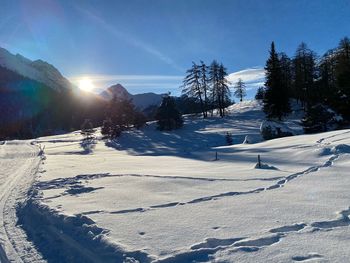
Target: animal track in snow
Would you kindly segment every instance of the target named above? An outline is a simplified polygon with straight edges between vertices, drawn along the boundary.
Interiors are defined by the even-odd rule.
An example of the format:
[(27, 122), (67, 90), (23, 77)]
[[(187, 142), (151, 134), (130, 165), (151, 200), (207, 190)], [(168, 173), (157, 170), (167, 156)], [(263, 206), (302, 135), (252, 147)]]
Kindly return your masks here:
[(308, 255), (304, 256), (294, 256), (293, 255), (292, 260), (300, 262), (300, 261), (304, 261), (318, 258), (322, 258), (323, 256), (319, 254), (315, 253), (309, 253)]

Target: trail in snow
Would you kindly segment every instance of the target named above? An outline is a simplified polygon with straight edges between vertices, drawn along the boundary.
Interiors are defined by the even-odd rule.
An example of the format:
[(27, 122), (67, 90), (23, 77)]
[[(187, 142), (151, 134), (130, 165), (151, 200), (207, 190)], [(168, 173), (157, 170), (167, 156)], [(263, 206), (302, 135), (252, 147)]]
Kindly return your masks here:
[[(258, 251), (263, 248), (279, 242), (290, 234), (304, 230), (304, 234), (310, 234), (315, 231), (324, 230), (330, 231), (336, 228), (350, 226), (350, 221), (349, 217), (350, 213), (350, 207), (347, 209), (339, 212), (337, 218), (333, 220), (327, 220), (319, 222), (303, 223), (298, 223), (291, 225), (282, 226), (277, 228), (271, 229), (263, 235), (256, 237), (236, 237), (225, 239), (220, 239), (210, 238), (201, 243), (194, 245), (187, 251), (173, 255), (167, 258), (154, 261), (159, 263), (182, 262), (191, 262), (199, 260), (205, 261), (209, 261), (211, 260), (210, 256), (222, 250), (230, 250), (230, 253), (241, 252), (245, 252), (249, 253)], [(323, 257), (322, 255), (315, 253), (310, 253), (305, 256), (293, 256), (292, 261), (303, 261)]]
[(20, 141), (9, 141), (0, 146), (0, 227), (0, 262), (22, 262), (23, 257), (37, 262), (40, 262), (40, 256), (31, 245), (27, 243), (25, 233), (17, 226), (16, 207), (17, 203), (26, 197), (26, 193), (32, 183), (40, 161), (36, 147), (26, 142)]

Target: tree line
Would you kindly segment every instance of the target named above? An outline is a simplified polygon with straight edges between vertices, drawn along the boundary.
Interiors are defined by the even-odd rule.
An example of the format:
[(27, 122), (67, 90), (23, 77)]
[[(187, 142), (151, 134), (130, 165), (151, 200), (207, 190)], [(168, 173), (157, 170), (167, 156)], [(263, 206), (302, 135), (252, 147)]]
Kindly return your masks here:
[(259, 88), (255, 98), (263, 99), (264, 106), (264, 110), (268, 118), (280, 120), (291, 112), (291, 98), (300, 104), (305, 112), (305, 116), (302, 121), (305, 132), (311, 132), (324, 131), (334, 122), (342, 120), (342, 124), (348, 124), (350, 120), (350, 39), (346, 37), (341, 40), (336, 48), (331, 49), (321, 56), (319, 56), (304, 43), (299, 44), (292, 59), (283, 52), (277, 52), (275, 46), (274, 42), (272, 42), (265, 68), (266, 76), (265, 87)]
[(217, 109), (220, 117), (225, 117), (225, 108), (231, 104), (231, 93), (229, 87), (230, 82), (227, 79), (227, 70), (222, 63), (218, 63), (215, 59), (208, 67), (202, 60), (199, 64), (193, 62), (191, 68), (187, 70), (186, 75), (183, 81), (182, 90), (182, 94), (195, 99), (199, 102), (202, 114), (204, 118), (208, 117), (209, 112), (212, 116), (214, 113), (214, 109)]

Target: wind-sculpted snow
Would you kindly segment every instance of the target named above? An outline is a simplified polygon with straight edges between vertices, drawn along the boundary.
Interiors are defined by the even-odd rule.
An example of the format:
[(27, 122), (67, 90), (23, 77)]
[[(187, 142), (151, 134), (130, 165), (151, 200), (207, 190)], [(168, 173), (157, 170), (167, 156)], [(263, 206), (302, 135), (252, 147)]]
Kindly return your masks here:
[(60, 214), (37, 201), (34, 196), (19, 209), (20, 224), (22, 225), (30, 239), (42, 254), (43, 258), (48, 262), (125, 262), (129, 259), (137, 260), (139, 262), (150, 262), (151, 258), (144, 251), (127, 251), (119, 245), (106, 240), (107, 231), (99, 227), (90, 219), (83, 215), (68, 216)]

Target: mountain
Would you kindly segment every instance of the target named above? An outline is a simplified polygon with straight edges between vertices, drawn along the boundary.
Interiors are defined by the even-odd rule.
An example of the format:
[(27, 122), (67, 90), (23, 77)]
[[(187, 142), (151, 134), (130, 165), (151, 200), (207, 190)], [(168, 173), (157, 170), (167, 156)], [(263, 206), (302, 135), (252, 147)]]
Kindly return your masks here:
[(113, 98), (113, 96), (117, 96), (117, 98), (126, 99), (131, 99), (136, 107), (142, 110), (150, 106), (157, 105), (161, 103), (163, 95), (159, 94), (151, 93), (152, 92), (132, 95), (120, 84), (116, 84), (108, 88), (99, 95), (105, 99), (109, 100)]
[(18, 54), (14, 55), (0, 47), (0, 140), (6, 138), (31, 138), (44, 135), (55, 134), (68, 131), (75, 129), (79, 129), (85, 118), (89, 118), (96, 126), (101, 124), (104, 117), (104, 112), (106, 101), (96, 94), (84, 92), (74, 87), (55, 67), (48, 63), (41, 60), (32, 61)]
[(33, 61), (18, 54), (14, 55), (5, 49), (0, 47), (0, 66), (12, 71), (24, 77), (34, 80), (58, 91), (62, 91), (62, 89), (68, 89), (72, 88), (72, 84), (52, 65), (46, 62), (41, 60), (37, 60)]

